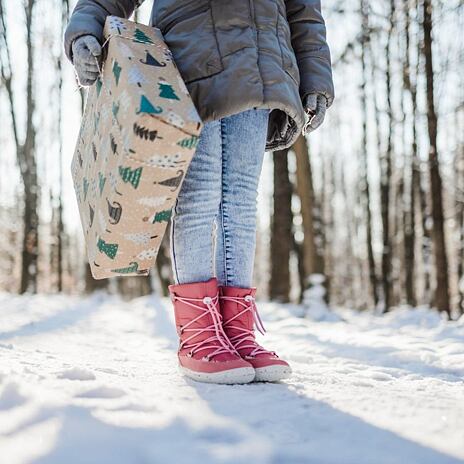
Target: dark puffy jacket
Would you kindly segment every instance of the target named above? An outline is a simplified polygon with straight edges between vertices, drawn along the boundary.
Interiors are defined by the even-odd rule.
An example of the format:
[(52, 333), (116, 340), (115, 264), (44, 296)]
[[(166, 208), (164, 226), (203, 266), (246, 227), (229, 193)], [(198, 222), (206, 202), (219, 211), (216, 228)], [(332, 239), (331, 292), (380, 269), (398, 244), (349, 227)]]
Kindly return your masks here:
[[(302, 104), (306, 95), (314, 92), (326, 95), (329, 107), (334, 97), (329, 47), (326, 42), (326, 31), (319, 0), (153, 0), (150, 24), (160, 29), (172, 53), (200, 115), (204, 122), (216, 119), (254, 107), (271, 109), (270, 114), (266, 150), (276, 150), (289, 147), (299, 135), (304, 124), (304, 110)], [(92, 34), (101, 41), (104, 22), (107, 14), (128, 18), (141, 2), (140, 0), (78, 0), (65, 33), (65, 48), (68, 58), (72, 61), (72, 41), (81, 35)]]

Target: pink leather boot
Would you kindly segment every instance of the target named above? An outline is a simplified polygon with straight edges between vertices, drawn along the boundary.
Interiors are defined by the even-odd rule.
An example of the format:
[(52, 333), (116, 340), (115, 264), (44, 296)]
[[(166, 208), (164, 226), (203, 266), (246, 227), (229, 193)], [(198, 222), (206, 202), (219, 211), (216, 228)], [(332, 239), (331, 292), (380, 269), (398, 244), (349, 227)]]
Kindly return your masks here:
[(222, 327), (222, 319), (219, 308), (217, 279), (213, 277), (207, 281), (183, 284), (175, 284), (168, 287), (174, 307), (176, 326), (180, 341), (178, 355), (180, 369), (184, 375), (201, 382), (228, 384), (241, 384), (251, 382), (255, 376), (255, 372), (251, 364), (241, 358), (228, 339)]
[(223, 319), (223, 327), (229, 339), (242, 358), (250, 363), (255, 369), (255, 381), (264, 381), (271, 382), (280, 380), (289, 377), (291, 373), (291, 368), (287, 362), (279, 358), (275, 352), (269, 351), (259, 345), (255, 339), (254, 326), (263, 334), (266, 333), (258, 313), (255, 302), (256, 287), (246, 288), (223, 286), (219, 287), (220, 308)]

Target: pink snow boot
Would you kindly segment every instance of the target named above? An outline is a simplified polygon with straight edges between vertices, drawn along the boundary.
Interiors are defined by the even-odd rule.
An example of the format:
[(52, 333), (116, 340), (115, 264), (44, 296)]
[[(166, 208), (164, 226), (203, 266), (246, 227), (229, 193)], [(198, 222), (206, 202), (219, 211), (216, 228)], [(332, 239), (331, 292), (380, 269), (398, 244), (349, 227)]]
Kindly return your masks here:
[(201, 382), (228, 384), (244, 384), (254, 380), (255, 372), (251, 364), (241, 358), (228, 339), (222, 327), (222, 319), (219, 308), (217, 279), (213, 277), (209, 281), (169, 285), (169, 291), (174, 307), (176, 326), (180, 341), (178, 353), (179, 366), (184, 375)]
[(219, 287), (220, 308), (223, 319), (223, 327), (229, 339), (239, 354), (255, 368), (255, 381), (261, 381), (274, 382), (289, 377), (291, 373), (291, 369), (288, 363), (277, 356), (275, 352), (268, 351), (259, 345), (256, 341), (254, 331), (254, 324), (262, 334), (266, 333), (256, 307), (255, 301), (256, 287), (246, 288), (223, 286)]

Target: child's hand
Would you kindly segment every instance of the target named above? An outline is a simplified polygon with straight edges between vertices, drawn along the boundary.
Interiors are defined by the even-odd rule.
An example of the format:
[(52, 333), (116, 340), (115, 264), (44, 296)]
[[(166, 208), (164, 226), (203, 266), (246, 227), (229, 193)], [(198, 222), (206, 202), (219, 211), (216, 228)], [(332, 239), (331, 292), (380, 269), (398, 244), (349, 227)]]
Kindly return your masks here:
[(77, 75), (80, 84), (84, 86), (89, 86), (95, 82), (99, 74), (99, 68), (101, 61), (102, 49), (100, 44), (94, 36), (90, 35), (85, 35), (77, 38), (72, 44), (73, 62)]
[(323, 121), (324, 121), (327, 107), (327, 98), (321, 94), (314, 93), (307, 96), (304, 105), (305, 110), (309, 117), (309, 121), (305, 124), (303, 130), (303, 134), (309, 133), (315, 130), (322, 125)]

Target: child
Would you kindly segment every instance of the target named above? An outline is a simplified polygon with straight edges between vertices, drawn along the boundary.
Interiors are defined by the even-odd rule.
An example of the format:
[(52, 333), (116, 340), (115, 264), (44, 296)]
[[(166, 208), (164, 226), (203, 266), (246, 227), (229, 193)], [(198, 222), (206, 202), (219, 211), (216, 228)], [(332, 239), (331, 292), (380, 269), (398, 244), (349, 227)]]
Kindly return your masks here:
[[(260, 346), (255, 340), (254, 327), (264, 331), (255, 303), (256, 288), (251, 286), (255, 246), (257, 189), (265, 150), (281, 150), (292, 145), (303, 129), (305, 112), (311, 117), (305, 127), (310, 131), (319, 127), (334, 97), (330, 58), (320, 0), (237, 0), (226, 2), (219, 0), (154, 0), (150, 24), (160, 29), (204, 123), (198, 146), (176, 201), (171, 219), (171, 258), (175, 283), (169, 286), (180, 343), (178, 355), (180, 367), (184, 374), (198, 381), (230, 384), (257, 381), (277, 381), (290, 375), (291, 369), (287, 362)], [(98, 76), (98, 63), (101, 59), (102, 30), (107, 14), (128, 18), (143, 0), (78, 0), (65, 33), (65, 49), (82, 85), (91, 85)]]

